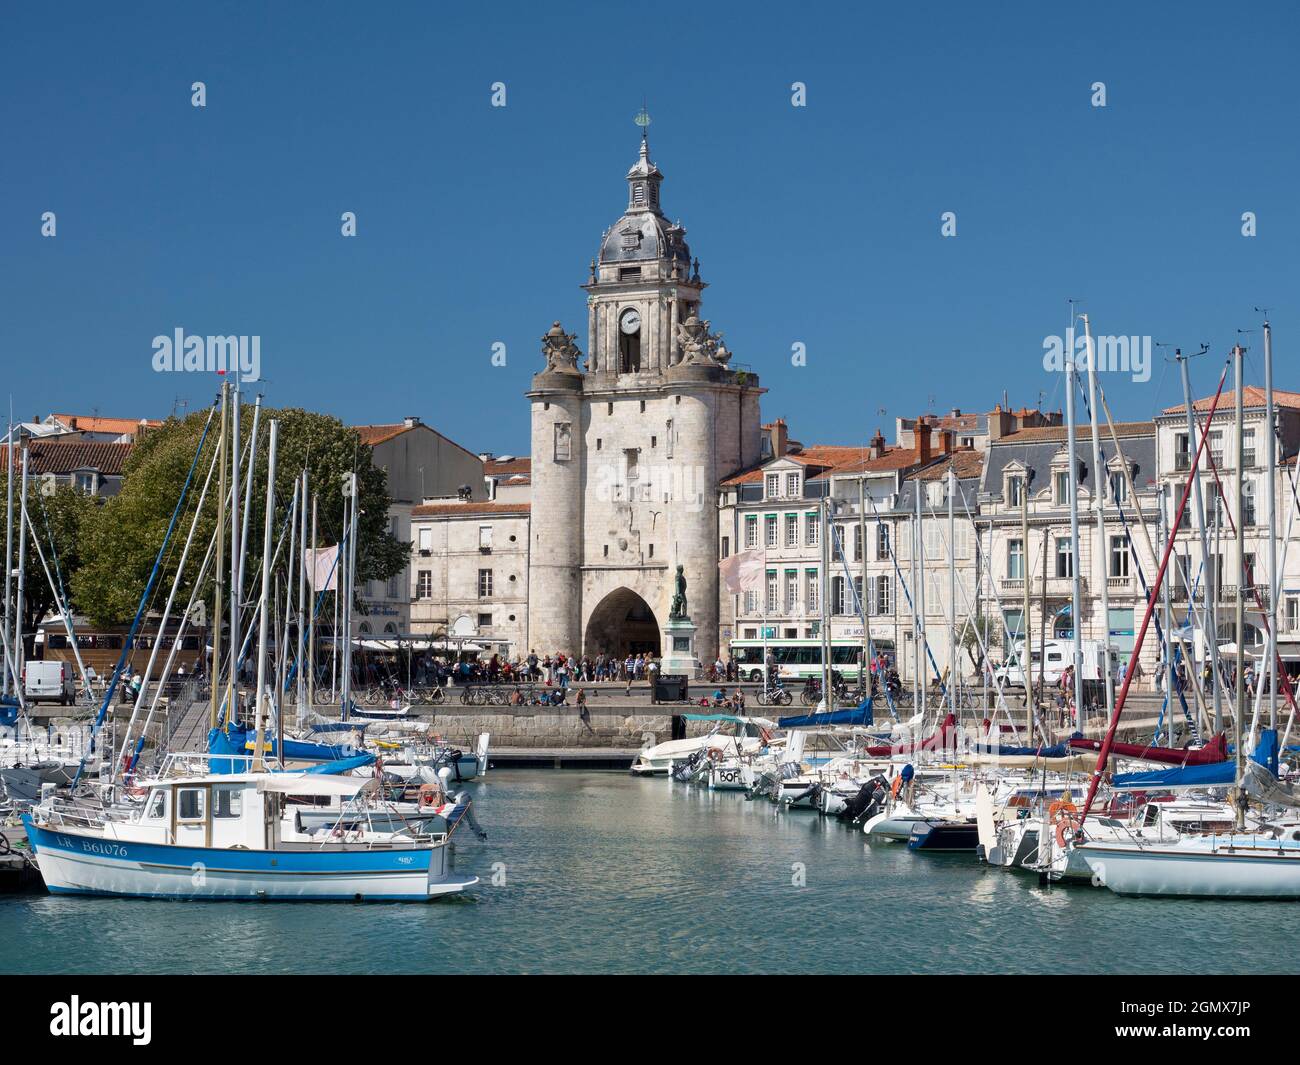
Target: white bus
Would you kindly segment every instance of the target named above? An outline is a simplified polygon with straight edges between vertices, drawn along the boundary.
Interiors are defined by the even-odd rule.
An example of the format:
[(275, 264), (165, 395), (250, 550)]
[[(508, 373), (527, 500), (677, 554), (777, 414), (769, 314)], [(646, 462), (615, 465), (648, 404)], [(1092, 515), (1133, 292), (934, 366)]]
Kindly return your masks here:
[[(823, 669), (821, 640), (817, 638), (795, 639), (772, 638), (766, 641), (759, 639), (732, 639), (729, 650), (737, 663), (740, 678), (761, 683), (764, 677), (764, 653), (770, 654), (775, 662), (779, 676), (784, 680), (804, 680), (810, 677), (821, 677)], [(861, 639), (832, 639), (831, 654), (831, 667), (849, 684), (860, 684)], [(882, 652), (892, 660), (894, 649), (892, 641), (873, 641), (872, 647), (878, 653)]]

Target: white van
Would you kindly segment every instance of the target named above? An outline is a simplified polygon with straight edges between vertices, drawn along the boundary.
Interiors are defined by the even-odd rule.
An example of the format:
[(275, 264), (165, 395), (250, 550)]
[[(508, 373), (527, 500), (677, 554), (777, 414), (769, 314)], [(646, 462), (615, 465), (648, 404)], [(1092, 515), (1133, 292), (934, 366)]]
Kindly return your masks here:
[(70, 705), (75, 701), (75, 688), (70, 669), (67, 663), (56, 661), (29, 661), (24, 664), (22, 676), (25, 699), (32, 702), (49, 701), (56, 701), (65, 706)]
[[(1048, 639), (1043, 646), (1032, 642), (1029, 651), (1029, 668), (1032, 681), (1036, 686), (1042, 671), (1043, 681), (1049, 688), (1058, 685), (1062, 674), (1072, 663), (1074, 651), (1072, 640)], [(1006, 687), (1025, 688), (1025, 681), (1020, 662), (1023, 651), (1023, 643), (1016, 643), (1008, 663), (998, 668), (995, 675)], [(1101, 655), (1101, 642), (1085, 640), (1082, 644), (1083, 659), (1081, 675), (1084, 680), (1100, 680), (1099, 667)], [(1117, 672), (1118, 653), (1112, 648), (1110, 655), (1112, 677)]]

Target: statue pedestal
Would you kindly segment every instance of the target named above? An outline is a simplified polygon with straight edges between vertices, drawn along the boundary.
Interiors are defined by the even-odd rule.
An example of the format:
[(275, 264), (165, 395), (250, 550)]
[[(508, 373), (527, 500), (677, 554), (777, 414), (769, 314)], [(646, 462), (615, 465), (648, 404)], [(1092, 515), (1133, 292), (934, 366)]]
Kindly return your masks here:
[(681, 674), (693, 679), (699, 665), (695, 653), (695, 640), (696, 626), (687, 618), (682, 619), (669, 619), (663, 629), (664, 641), (660, 675)]

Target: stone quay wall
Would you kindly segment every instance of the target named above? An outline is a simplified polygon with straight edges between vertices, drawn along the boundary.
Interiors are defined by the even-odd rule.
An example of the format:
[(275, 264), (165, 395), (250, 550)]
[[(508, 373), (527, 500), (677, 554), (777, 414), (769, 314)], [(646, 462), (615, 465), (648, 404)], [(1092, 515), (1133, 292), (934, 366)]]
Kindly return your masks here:
[[(490, 746), (512, 748), (634, 749), (671, 739), (671, 710), (668, 706), (640, 705), (600, 705), (588, 704), (589, 724), (581, 721), (577, 706), (548, 707), (536, 706), (514, 707), (467, 706), (451, 704), (414, 708), (421, 720), (430, 722), (435, 732), (448, 741), (464, 748), (472, 748), (479, 734), (486, 732), (491, 734)], [(707, 723), (688, 722), (688, 736), (707, 732)], [(681, 706), (678, 712), (700, 712), (699, 706)]]

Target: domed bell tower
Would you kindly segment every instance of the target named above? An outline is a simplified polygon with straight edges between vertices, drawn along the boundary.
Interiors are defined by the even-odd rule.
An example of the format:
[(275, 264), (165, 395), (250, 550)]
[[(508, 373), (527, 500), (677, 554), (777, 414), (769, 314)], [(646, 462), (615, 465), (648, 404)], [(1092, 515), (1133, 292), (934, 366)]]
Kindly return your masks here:
[(637, 160), (627, 173), (628, 203), (619, 221), (605, 231), (587, 279), (588, 336), (585, 372), (574, 339), (557, 323), (542, 341), (547, 367), (535, 376), (531, 390), (533, 433), (529, 642), (537, 651), (624, 654), (644, 650), (664, 655), (676, 567), (683, 567), (699, 658), (711, 660), (718, 650), (718, 482), (760, 458), (759, 389), (756, 376), (730, 368), (731, 353), (700, 313), (704, 284), (680, 223), (670, 222), (661, 209), (662, 172), (652, 160), (644, 131)]
[(638, 160), (627, 173), (628, 201), (624, 215), (603, 234), (598, 259), (592, 261), (588, 284), (588, 347), (591, 372), (607, 379), (627, 375), (658, 374), (675, 364), (681, 356), (676, 339), (679, 325), (698, 312), (705, 283), (700, 279), (698, 261), (692, 262), (685, 228), (663, 216), (660, 203), (661, 170), (649, 158), (648, 140), (643, 133)]

